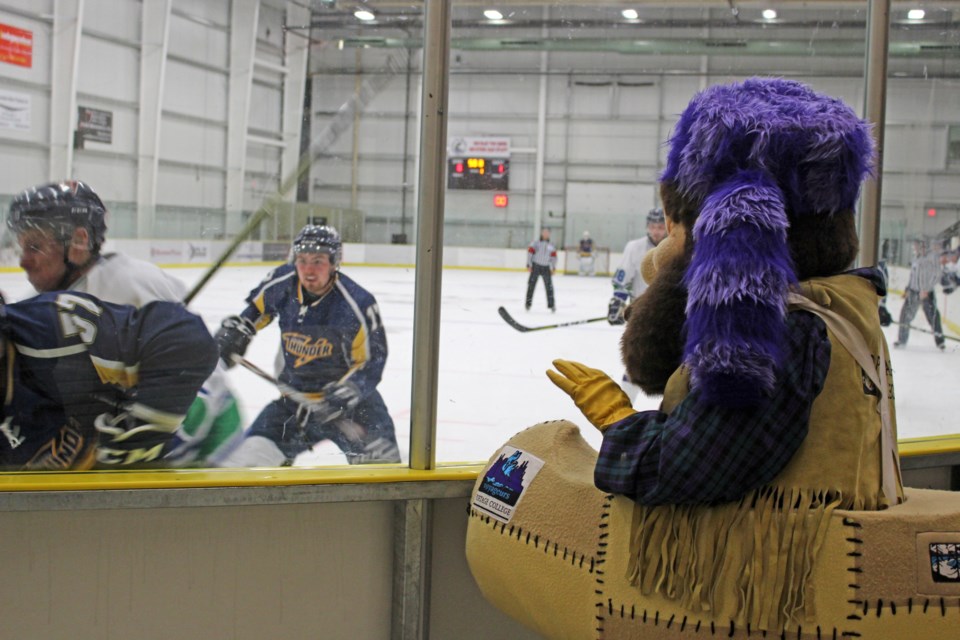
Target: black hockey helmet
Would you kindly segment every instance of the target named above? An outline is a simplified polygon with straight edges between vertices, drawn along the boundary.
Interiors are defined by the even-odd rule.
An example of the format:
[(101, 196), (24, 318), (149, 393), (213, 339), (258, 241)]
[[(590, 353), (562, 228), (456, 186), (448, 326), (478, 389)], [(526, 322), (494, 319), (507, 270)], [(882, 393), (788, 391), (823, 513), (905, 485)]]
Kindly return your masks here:
[(293, 256), (303, 253), (323, 253), (329, 256), (331, 265), (338, 268), (342, 257), (342, 242), (339, 234), (334, 227), (326, 225), (316, 225), (308, 224), (299, 231), (293, 242)]
[(106, 226), (106, 209), (99, 197), (88, 185), (80, 181), (64, 181), (57, 183), (50, 183), (29, 188), (17, 195), (11, 203), (6, 223), (8, 228), (16, 234), (35, 228), (49, 229), (54, 233), (57, 239), (65, 244), (69, 243), (76, 228), (83, 227), (88, 231), (90, 238), (90, 251), (96, 255), (105, 240)]
[(661, 223), (665, 223), (665, 215), (663, 209), (658, 207), (649, 210), (646, 220), (648, 224)]

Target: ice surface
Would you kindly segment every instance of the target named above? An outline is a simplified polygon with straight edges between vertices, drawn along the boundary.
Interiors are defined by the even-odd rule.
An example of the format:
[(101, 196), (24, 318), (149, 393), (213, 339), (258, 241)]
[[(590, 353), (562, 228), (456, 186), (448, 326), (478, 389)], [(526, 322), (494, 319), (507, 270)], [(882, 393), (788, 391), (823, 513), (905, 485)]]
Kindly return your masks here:
[[(623, 372), (618, 350), (622, 328), (602, 322), (522, 334), (508, 326), (496, 313), (502, 304), (519, 322), (533, 326), (604, 316), (611, 291), (607, 277), (555, 276), (557, 313), (548, 312), (542, 284), (538, 284), (532, 311), (522, 309), (527, 273), (451, 269), (443, 270), (441, 341), (439, 361), (437, 461), (484, 461), (515, 432), (544, 420), (567, 419), (579, 425), (586, 439), (597, 448), (601, 439), (565, 394), (553, 386), (544, 373), (554, 358), (575, 360), (603, 370), (618, 380)], [(913, 331), (907, 348), (892, 351), (899, 435), (904, 438), (960, 432), (960, 356), (957, 352), (960, 342), (948, 339), (945, 354), (936, 349), (931, 335)], [(380, 390), (395, 421), (402, 454), (407, 459), (410, 425), (414, 284), (414, 269), (346, 265), (343, 270), (376, 296), (387, 332), (390, 353)], [(223, 267), (190, 304), (214, 331), (224, 316), (238, 313), (249, 290), (257, 285), (270, 268), (262, 266)], [(264, 404), (278, 396), (270, 384), (238, 366), (228, 374), (247, 425)], [(272, 372), (280, 336), (274, 324), (257, 334), (247, 354), (248, 360)], [(0, 273), (0, 289), (11, 302), (34, 294), (22, 273)], [(335, 446), (326, 442), (298, 459), (297, 465), (343, 464), (343, 456)], [(177, 268), (168, 271), (192, 287), (205, 269)], [(635, 405), (638, 409), (656, 409), (659, 400), (641, 396)], [(899, 313), (900, 299), (892, 296), (888, 305), (896, 320)], [(921, 312), (912, 324), (929, 329)], [(896, 339), (896, 325), (886, 330), (889, 343)], [(950, 297), (940, 303), (955, 303)]]

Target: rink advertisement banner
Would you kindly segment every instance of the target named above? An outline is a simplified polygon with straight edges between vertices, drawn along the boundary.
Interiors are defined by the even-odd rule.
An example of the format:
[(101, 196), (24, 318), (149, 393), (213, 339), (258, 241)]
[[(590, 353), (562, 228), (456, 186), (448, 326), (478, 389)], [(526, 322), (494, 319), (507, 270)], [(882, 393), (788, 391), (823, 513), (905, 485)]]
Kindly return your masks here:
[(32, 68), (33, 35), (31, 31), (17, 28), (0, 22), (0, 62), (25, 67)]
[(207, 263), (211, 262), (212, 251), (211, 242), (194, 241), (185, 243), (184, 249), (185, 261), (189, 263)]
[(187, 262), (186, 256), (188, 255), (183, 242), (179, 241), (158, 241), (151, 243), (149, 260), (154, 263), (167, 264), (178, 264)]
[(5, 90), (0, 90), (0, 130), (13, 130), (26, 132), (31, 129), (31, 97), (27, 94)]
[(88, 107), (78, 106), (78, 122), (77, 129), (79, 138), (84, 142), (95, 142), (105, 144), (112, 144), (112, 112)]
[(290, 255), (291, 245), (289, 242), (280, 243), (278, 242), (264, 242), (262, 248), (262, 260), (267, 262), (276, 261), (286, 261)]
[(448, 155), (460, 157), (501, 158), (510, 158), (510, 137), (453, 137), (448, 140)]
[(485, 472), (480, 485), (473, 499), (473, 507), (504, 523), (508, 524), (523, 494), (543, 467), (544, 461), (524, 451), (507, 445), (501, 449), (497, 458)]
[[(235, 262), (258, 262), (263, 260), (263, 243), (258, 241), (248, 241), (240, 244), (228, 261)], [(227, 242), (218, 243), (214, 246), (215, 254), (210, 261), (217, 259), (226, 248), (228, 244)]]

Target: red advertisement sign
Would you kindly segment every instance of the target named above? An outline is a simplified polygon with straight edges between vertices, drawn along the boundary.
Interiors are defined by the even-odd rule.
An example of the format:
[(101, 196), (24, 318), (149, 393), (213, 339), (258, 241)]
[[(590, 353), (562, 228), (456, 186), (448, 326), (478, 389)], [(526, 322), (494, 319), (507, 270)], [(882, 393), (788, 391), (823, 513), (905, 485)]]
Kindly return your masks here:
[(12, 26), (0, 23), (0, 62), (3, 62), (20, 66), (31, 67), (32, 63), (33, 35), (31, 31), (17, 28)]

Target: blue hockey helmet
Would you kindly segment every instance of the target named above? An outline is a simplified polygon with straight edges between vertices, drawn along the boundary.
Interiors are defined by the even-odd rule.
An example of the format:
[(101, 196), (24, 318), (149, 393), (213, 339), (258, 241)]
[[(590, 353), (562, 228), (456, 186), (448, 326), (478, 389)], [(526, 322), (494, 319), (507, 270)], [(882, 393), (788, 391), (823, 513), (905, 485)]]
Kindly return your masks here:
[(90, 251), (96, 255), (105, 240), (106, 228), (106, 209), (98, 195), (84, 182), (71, 180), (57, 183), (49, 183), (29, 188), (17, 195), (11, 203), (6, 223), (8, 228), (16, 234), (35, 228), (47, 229), (53, 232), (57, 239), (65, 244), (70, 243), (74, 230), (81, 227), (87, 230), (90, 238)]
[(665, 221), (665, 217), (664, 210), (658, 207), (649, 210), (646, 220), (647, 224), (664, 223)]
[(308, 224), (299, 231), (293, 242), (293, 256), (303, 253), (323, 253), (328, 255), (332, 266), (339, 268), (342, 256), (342, 242), (339, 234), (334, 227), (326, 225), (316, 225)]

